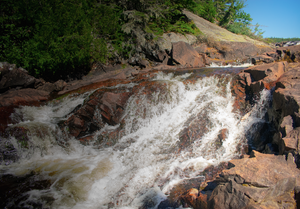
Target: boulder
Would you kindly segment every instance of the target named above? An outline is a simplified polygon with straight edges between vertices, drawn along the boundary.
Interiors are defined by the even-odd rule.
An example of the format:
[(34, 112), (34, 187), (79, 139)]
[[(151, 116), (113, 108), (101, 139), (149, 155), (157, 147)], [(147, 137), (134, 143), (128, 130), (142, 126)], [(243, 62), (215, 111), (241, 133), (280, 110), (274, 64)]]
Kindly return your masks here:
[(264, 63), (271, 63), (275, 61), (273, 58), (267, 55), (257, 55), (259, 56), (252, 57), (251, 60), (252, 64), (257, 65), (255, 64)]
[(49, 93), (45, 91), (27, 88), (28, 89), (11, 90), (6, 92), (2, 94), (0, 94), (0, 107), (5, 106), (12, 106), (27, 105), (31, 105), (41, 103), (39, 102), (48, 100), (49, 96)]
[(54, 83), (47, 82), (43, 85), (38, 87), (37, 89), (40, 90), (42, 90), (50, 93), (55, 91), (57, 92), (62, 90), (67, 84), (66, 82), (62, 80), (59, 80)]
[(14, 69), (9, 71), (3, 74), (1, 78), (0, 85), (0, 92), (3, 92), (11, 88), (18, 87), (24, 88), (33, 87), (36, 81), (36, 79), (32, 76), (28, 75), (27, 71), (25, 71), (20, 68), (16, 69), (16, 68)]
[(286, 161), (285, 156), (279, 156), (268, 154), (264, 154), (254, 151), (251, 154), (250, 158), (235, 159), (230, 161), (231, 168), (222, 172), (218, 181), (221, 182), (214, 190), (208, 201), (208, 208), (229, 208), (233, 209), (238, 208), (296, 208), (296, 202), (294, 198), (294, 192), (298, 193), (300, 186), (300, 170), (296, 168), (292, 154), (290, 153)]
[(177, 42), (172, 44), (172, 59), (177, 63), (185, 67), (203, 67), (205, 62), (202, 56), (200, 56), (196, 50), (190, 45), (184, 42)]

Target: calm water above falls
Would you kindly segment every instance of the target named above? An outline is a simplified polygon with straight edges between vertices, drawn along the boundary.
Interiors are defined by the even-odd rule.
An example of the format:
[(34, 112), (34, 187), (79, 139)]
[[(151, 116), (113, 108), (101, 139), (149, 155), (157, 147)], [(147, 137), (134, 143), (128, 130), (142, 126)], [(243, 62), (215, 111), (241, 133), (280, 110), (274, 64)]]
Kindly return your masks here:
[[(177, 75), (160, 72), (150, 81), (164, 87), (149, 94), (144, 93), (144, 87), (130, 97), (126, 107), (124, 117), (125, 125), (121, 127), (124, 133), (114, 146), (99, 148), (98, 144), (82, 145), (75, 139), (69, 137), (62, 133), (57, 124), (68, 117), (70, 112), (79, 104), (83, 103), (91, 92), (75, 97), (68, 97), (57, 103), (51, 102), (47, 105), (39, 107), (19, 107), (12, 116), (14, 123), (8, 128), (21, 127), (26, 127), (29, 140), (25, 145), (19, 142), (12, 136), (10, 140), (17, 154), (22, 159), (9, 165), (1, 165), (1, 175), (11, 174), (16, 177), (28, 176), (36, 182), (44, 182), (47, 186), (35, 189), (19, 194), (17, 204), (14, 198), (8, 201), (7, 208), (13, 208), (15, 203), (21, 208), (39, 207), (46, 208), (139, 208), (146, 201), (151, 200), (153, 208), (157, 207), (160, 202), (165, 199), (174, 185), (186, 179), (201, 177), (201, 171), (210, 165), (217, 165), (221, 162), (227, 161), (240, 154), (238, 147), (252, 136), (244, 136), (252, 124), (258, 122), (264, 111), (263, 107), (269, 96), (269, 91), (262, 92), (261, 100), (253, 108), (249, 117), (242, 120), (241, 116), (232, 107), (234, 100), (230, 88), (230, 79), (216, 76), (204, 77), (194, 82), (186, 82), (193, 76), (193, 72), (189, 73), (181, 73)], [(185, 147), (181, 147), (180, 138), (185, 128), (192, 125), (197, 126), (200, 120), (201, 125), (198, 130), (193, 129), (189, 133), (190, 142)], [(120, 125), (114, 126), (107, 125), (95, 135), (95, 139), (105, 131), (118, 129)], [(221, 144), (217, 141), (219, 132), (224, 129), (228, 130), (227, 136)], [(131, 84), (124, 87), (129, 89), (138, 84)]]

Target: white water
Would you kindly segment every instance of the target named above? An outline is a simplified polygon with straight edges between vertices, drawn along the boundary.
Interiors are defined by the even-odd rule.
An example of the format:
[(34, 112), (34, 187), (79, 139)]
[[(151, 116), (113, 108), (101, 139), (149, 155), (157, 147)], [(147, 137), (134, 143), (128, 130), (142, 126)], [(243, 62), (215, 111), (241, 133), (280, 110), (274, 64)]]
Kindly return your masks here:
[[(76, 106), (84, 101), (84, 96), (74, 98), (65, 98), (61, 103), (38, 107), (24, 107), (17, 109), (13, 117), (21, 126), (30, 127), (32, 144), (29, 152), (15, 144), (23, 158), (17, 163), (6, 166), (1, 166), (2, 173), (9, 173), (17, 176), (21, 176), (33, 172), (52, 181), (52, 186), (46, 190), (34, 190), (29, 192), (30, 196), (28, 201), (43, 202), (44, 207), (57, 208), (107, 208), (111, 205), (116, 208), (139, 208), (145, 199), (151, 199), (155, 208), (164, 199), (172, 187), (183, 180), (199, 176), (199, 173), (209, 165), (217, 165), (221, 162), (230, 160), (238, 154), (237, 147), (239, 143), (243, 141), (245, 132), (257, 119), (257, 112), (264, 104), (263, 102), (257, 104), (247, 118), (241, 119), (239, 115), (233, 111), (232, 105), (235, 99), (231, 96), (230, 83), (225, 83), (214, 77), (205, 77), (194, 84), (182, 82), (191, 74), (176, 76), (169, 74), (158, 73), (154, 80), (160, 84), (165, 84), (165, 91), (153, 91), (151, 96), (143, 93), (143, 87), (139, 93), (130, 98), (125, 111), (125, 135), (112, 147), (97, 149), (91, 145), (83, 147), (77, 140), (68, 138), (67, 145), (61, 147), (57, 141), (64, 141), (65, 136), (60, 132), (56, 124), (60, 120), (64, 118)], [(190, 136), (194, 140), (189, 147), (178, 152), (178, 144), (180, 132), (184, 129), (187, 124), (197, 123), (197, 117), (206, 116), (208, 131), (200, 138)], [(228, 128), (228, 135), (220, 148), (216, 149), (215, 142), (220, 130)], [(262, 101), (268, 96), (266, 92), (262, 97)], [(106, 126), (105, 129), (113, 129), (117, 127)], [(47, 197), (54, 198), (54, 201), (47, 201)], [(37, 129), (43, 133), (37, 135)], [(101, 129), (97, 134), (101, 134)]]
[(213, 62), (212, 62), (210, 66), (208, 67), (217, 68), (233, 68), (237, 67), (236, 68), (242, 67), (246, 67), (255, 66), (251, 63), (247, 63), (232, 65), (233, 64), (228, 64), (224, 66), (221, 66)]

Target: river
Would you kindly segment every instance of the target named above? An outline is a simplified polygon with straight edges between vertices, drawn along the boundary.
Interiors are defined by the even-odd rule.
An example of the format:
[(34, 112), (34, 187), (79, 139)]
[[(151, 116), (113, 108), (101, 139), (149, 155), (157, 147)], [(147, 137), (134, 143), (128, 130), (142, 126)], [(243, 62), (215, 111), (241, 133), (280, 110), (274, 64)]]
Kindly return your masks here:
[[(49, 102), (39, 107), (27, 106), (16, 108), (11, 116), (13, 123), (9, 125), (8, 130), (25, 129), (26, 139), (22, 141), (13, 134), (6, 138), (1, 139), (2, 152), (12, 152), (16, 159), (2, 157), (1, 171), (2, 179), (1, 194), (5, 196), (5, 202), (0, 203), (7, 208), (88, 208), (92, 209), (105, 208), (157, 208), (161, 201), (165, 200), (174, 186), (185, 180), (196, 178), (200, 179), (204, 177), (201, 172), (210, 165), (217, 165), (241, 155), (240, 147), (251, 141), (251, 127), (262, 120), (271, 92), (263, 91), (260, 98), (244, 118), (233, 108), (234, 98), (231, 92), (231, 75), (213, 76), (199, 76), (195, 80), (195, 74), (200, 74), (204, 71), (195, 70), (178, 73), (164, 72), (157, 72), (154, 77), (146, 81), (160, 87), (147, 94), (145, 87), (141, 85), (128, 100), (122, 117), (123, 123), (114, 126), (106, 125), (94, 134), (94, 140), (84, 146), (76, 139), (68, 135), (60, 128), (59, 124), (67, 119), (75, 107), (85, 102), (94, 91), (79, 95), (71, 95), (62, 99)], [(99, 144), (98, 138), (115, 130), (122, 130), (111, 146), (104, 146), (105, 139)], [(121, 86), (129, 92), (140, 85), (139, 83), (132, 83)], [(226, 137), (219, 139), (219, 135), (222, 130), (226, 130)], [(181, 141), (185, 136), (189, 141)]]

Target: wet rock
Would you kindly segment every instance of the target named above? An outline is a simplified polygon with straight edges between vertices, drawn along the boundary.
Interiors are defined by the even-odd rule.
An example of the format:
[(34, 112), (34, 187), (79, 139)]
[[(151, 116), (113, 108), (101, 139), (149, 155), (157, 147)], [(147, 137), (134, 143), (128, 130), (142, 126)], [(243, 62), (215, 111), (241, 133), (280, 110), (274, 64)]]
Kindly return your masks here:
[(17, 70), (16, 68), (14, 69), (9, 71), (5, 73), (1, 76), (0, 87), (0, 92), (3, 92), (11, 88), (18, 87), (24, 88), (33, 87), (35, 83), (36, 79), (32, 76), (28, 75), (27, 71), (25, 71), (19, 68)]
[(285, 156), (278, 156), (267, 154), (263, 154), (253, 151), (250, 158), (230, 160), (231, 168), (227, 170), (224, 170), (220, 176), (220, 183), (213, 192), (208, 202), (208, 207), (211, 208), (277, 208), (295, 208), (296, 204), (293, 193), (298, 191), (300, 183), (300, 170), (297, 169), (292, 155), (290, 154), (286, 161)]
[(205, 62), (203, 59), (193, 47), (188, 44), (184, 42), (178, 42), (172, 44), (172, 59), (177, 63), (185, 67), (203, 67)]
[(247, 96), (249, 90), (248, 89), (251, 83), (251, 77), (249, 73), (241, 72), (243, 73), (240, 73), (236, 76), (233, 77), (231, 84), (231, 91), (235, 99), (233, 106), (234, 106), (234, 110), (242, 114), (242, 115), (246, 114), (249, 110), (250, 105)]
[(138, 74), (137, 70), (133, 68), (126, 68), (124, 69), (120, 67), (118, 70), (111, 71), (107, 73), (103, 74), (103, 72), (101, 71), (95, 71), (91, 72), (81, 80), (74, 81), (67, 83), (67, 85), (62, 90), (58, 92), (58, 95), (62, 95), (67, 93), (74, 92), (79, 89), (80, 89), (81, 92), (99, 88), (105, 86), (107, 87), (112, 86), (118, 84), (126, 83), (130, 83), (131, 81), (125, 78), (129, 78)]
[(186, 193), (181, 196), (182, 201), (188, 205), (195, 209), (201, 208), (202, 209), (207, 209), (207, 195), (198, 191), (197, 189), (193, 188), (191, 189), (189, 189)]
[(119, 123), (122, 116), (125, 105), (127, 101), (131, 94), (128, 92), (120, 93), (104, 92), (100, 90), (91, 95), (90, 97), (79, 109), (64, 122), (63, 128), (67, 130), (69, 134), (77, 138), (85, 136), (91, 134), (100, 128), (104, 127), (105, 123), (111, 125), (115, 125)]
[(257, 55), (259, 56), (252, 57), (251, 60), (252, 64), (256, 65), (262, 63), (271, 63), (275, 61), (273, 58), (267, 55)]
[[(49, 190), (52, 183), (51, 180), (47, 180), (43, 179), (39, 176), (32, 173), (20, 176), (16, 176), (9, 174), (2, 175), (0, 179), (0, 207), (3, 208), (43, 208), (42, 203), (34, 200), (28, 201), (29, 197), (28, 192), (35, 190)], [(47, 197), (47, 202), (51, 204), (55, 199), (51, 197)]]
[(49, 96), (49, 93), (45, 91), (33, 89), (27, 88), (29, 89), (11, 90), (6, 92), (0, 95), (0, 107), (7, 106), (11, 106), (28, 105), (39, 104), (40, 102), (48, 100)]
[(100, 108), (102, 111), (101, 113), (109, 125), (115, 125), (119, 123), (122, 115), (122, 113), (125, 107), (125, 105), (131, 93), (126, 92), (124, 93), (116, 93), (106, 92), (100, 100)]

